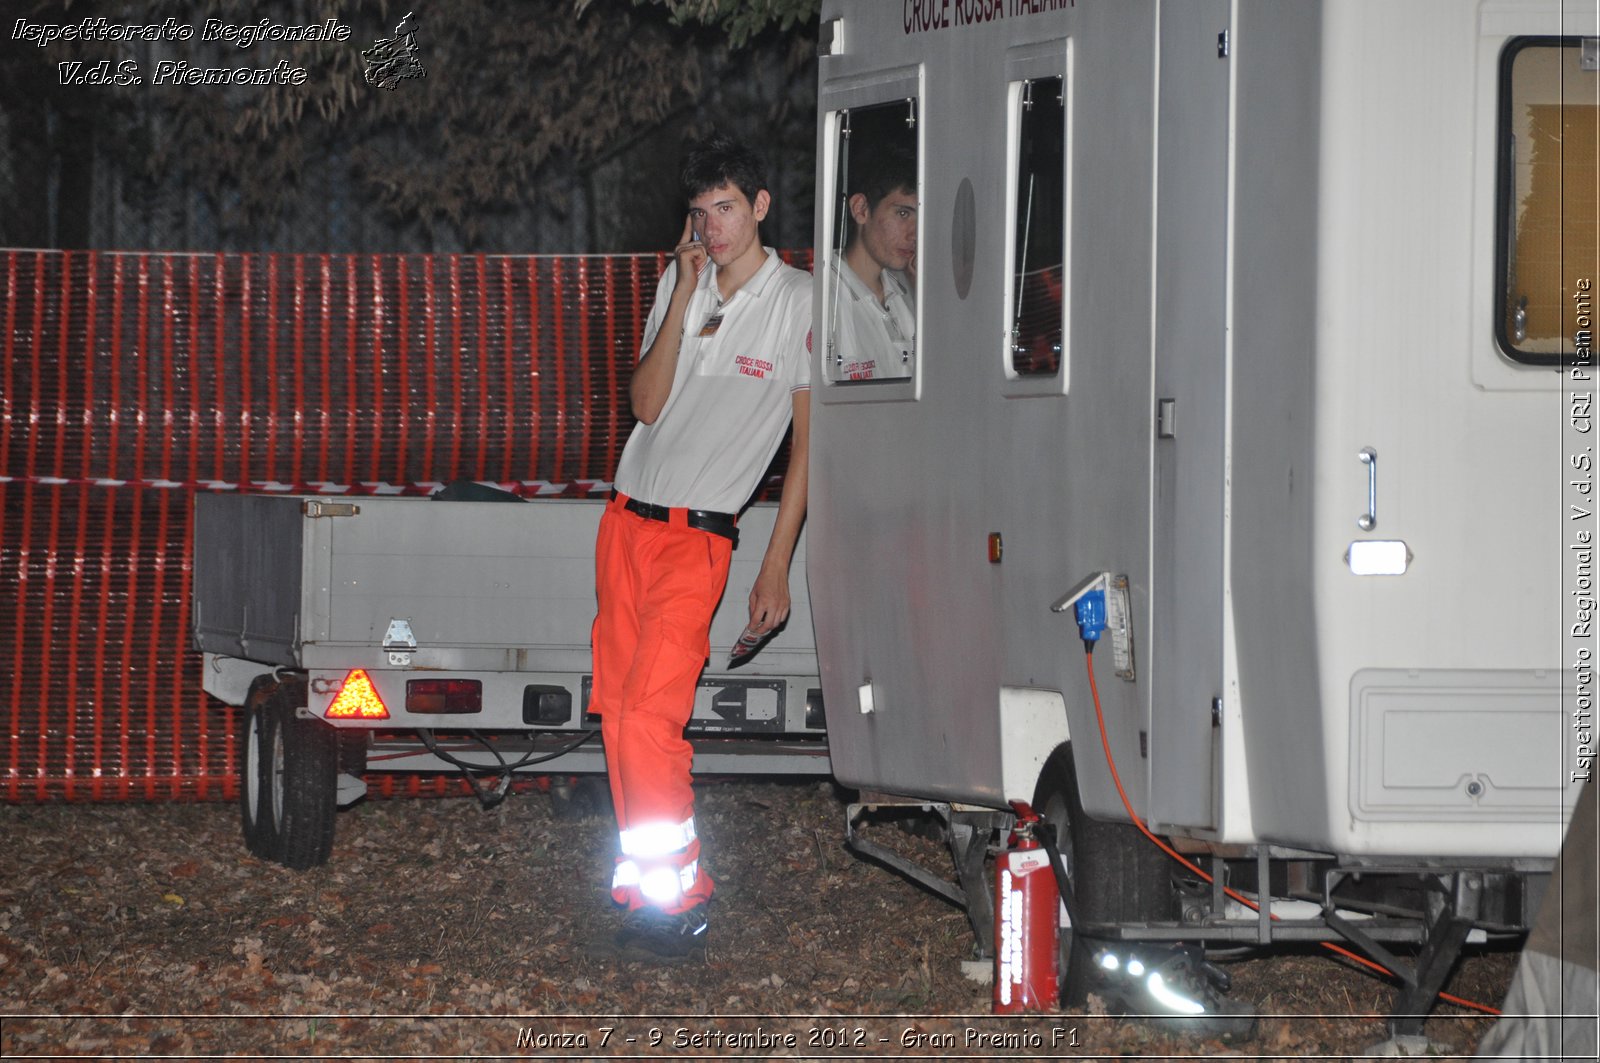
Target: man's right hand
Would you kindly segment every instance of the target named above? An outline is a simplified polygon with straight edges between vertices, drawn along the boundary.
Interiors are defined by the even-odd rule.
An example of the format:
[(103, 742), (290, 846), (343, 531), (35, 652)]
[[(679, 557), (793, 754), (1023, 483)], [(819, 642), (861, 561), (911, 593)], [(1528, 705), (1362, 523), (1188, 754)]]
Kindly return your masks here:
[(700, 271), (704, 268), (708, 258), (703, 242), (694, 230), (692, 215), (686, 215), (685, 228), (679, 243), (674, 251), (678, 267), (676, 287), (680, 289), (693, 288)]
[(646, 424), (652, 424), (660, 414), (670, 395), (675, 374), (685, 316), (697, 284), (698, 275), (708, 261), (706, 248), (694, 230), (694, 217), (688, 214), (680, 242), (674, 250), (677, 273), (672, 292), (654, 338), (642, 355), (629, 384), (630, 406), (635, 418)]

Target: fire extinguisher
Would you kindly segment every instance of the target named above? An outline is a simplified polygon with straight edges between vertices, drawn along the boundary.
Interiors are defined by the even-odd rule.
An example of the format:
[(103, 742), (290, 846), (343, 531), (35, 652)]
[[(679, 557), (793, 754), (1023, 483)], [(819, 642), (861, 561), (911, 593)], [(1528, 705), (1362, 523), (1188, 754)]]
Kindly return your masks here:
[(1027, 804), (1014, 803), (1017, 816), (1004, 851), (997, 855), (995, 893), (995, 968), (993, 1010), (996, 1014), (1057, 1010), (1059, 999), (1059, 917), (1060, 895), (1050, 856), (1036, 835), (1041, 819)]

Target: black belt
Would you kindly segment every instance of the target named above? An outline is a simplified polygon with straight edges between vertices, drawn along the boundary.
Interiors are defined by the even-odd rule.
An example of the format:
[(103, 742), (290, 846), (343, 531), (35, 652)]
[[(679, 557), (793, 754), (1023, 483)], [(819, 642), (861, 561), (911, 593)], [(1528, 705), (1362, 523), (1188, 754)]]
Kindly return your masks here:
[[(694, 509), (682, 510), (687, 526), (726, 538), (737, 544), (736, 514)], [(629, 496), (624, 504), (626, 509), (646, 519), (672, 523), (673, 508), (645, 502)], [(614, 488), (611, 493), (612, 500), (619, 497), (619, 493)]]

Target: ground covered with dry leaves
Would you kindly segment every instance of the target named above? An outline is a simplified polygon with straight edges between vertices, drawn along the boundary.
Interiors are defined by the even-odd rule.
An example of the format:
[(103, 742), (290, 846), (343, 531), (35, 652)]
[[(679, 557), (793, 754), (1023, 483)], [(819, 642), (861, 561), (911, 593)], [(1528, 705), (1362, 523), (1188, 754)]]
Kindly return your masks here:
[[(578, 817), (547, 793), (518, 794), (490, 811), (471, 799), (366, 801), (339, 815), (333, 860), (324, 868), (295, 873), (247, 854), (232, 804), (0, 806), (5, 851), (0, 876), (0, 1054), (9, 1057), (237, 1056), (441, 1058), (667, 1055), (677, 1058), (832, 1058), (927, 1054), (955, 1058), (1240, 1055), (1259, 1058), (1350, 1057), (1383, 1039), (1391, 986), (1317, 950), (1231, 964), (1235, 994), (1252, 1000), (1263, 1016), (1252, 1039), (1232, 1044), (1098, 1015), (993, 1017), (988, 988), (962, 975), (973, 941), (965, 916), (948, 903), (843, 849), (846, 795), (816, 782), (711, 782), (699, 786), (698, 822), (717, 889), (707, 962), (675, 969), (592, 957), (585, 945), (612, 932), (618, 919), (606, 896), (613, 831), (603, 814)], [(1458, 995), (1497, 1005), (1508, 986), (1515, 956), (1501, 952), (1469, 956), (1448, 987)], [(1429, 1022), (1427, 1034), (1448, 1052), (1470, 1053), (1490, 1020), (1447, 1004)], [(948, 874), (950, 861), (939, 843), (886, 824), (872, 827), (875, 839)]]

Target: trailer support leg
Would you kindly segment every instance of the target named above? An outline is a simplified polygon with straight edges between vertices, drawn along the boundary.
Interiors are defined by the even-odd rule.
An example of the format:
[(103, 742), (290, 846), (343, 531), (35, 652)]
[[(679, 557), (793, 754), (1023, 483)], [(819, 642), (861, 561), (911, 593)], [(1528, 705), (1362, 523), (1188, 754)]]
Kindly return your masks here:
[(989, 816), (979, 816), (979, 823), (952, 813), (949, 820), (949, 843), (956, 867), (958, 880), (966, 899), (965, 910), (975, 935), (977, 957), (986, 961), (994, 956), (994, 915), (993, 882), (986, 866), (989, 839), (994, 827)]
[(1463, 873), (1454, 876), (1440, 909), (1430, 922), (1422, 950), (1414, 967), (1402, 961), (1354, 925), (1336, 914), (1330, 907), (1325, 913), (1327, 924), (1387, 967), (1403, 983), (1388, 1021), (1391, 1037), (1420, 1037), (1427, 1016), (1460, 956), (1461, 949), (1475, 920), (1482, 891), (1481, 876)]
[(1258, 918), (1258, 943), (1264, 946), (1271, 944), (1272, 940), (1271, 912), (1272, 898), (1269, 852), (1268, 847), (1264, 845), (1258, 848), (1256, 856), (1257, 870), (1257, 894), (1259, 899)]
[(997, 831), (1010, 825), (1012, 813), (993, 811), (955, 811), (944, 805), (932, 805), (933, 809), (946, 821), (949, 847), (955, 863), (956, 882), (952, 883), (898, 854), (863, 837), (857, 828), (862, 812), (878, 807), (878, 803), (848, 805), (846, 845), (853, 852), (886, 866), (963, 909), (974, 932), (977, 959), (990, 960), (994, 954), (993, 933), (994, 906), (992, 881), (986, 865), (991, 841)]
[(964, 904), (965, 899), (960, 889), (918, 865), (886, 848), (863, 838), (856, 829), (858, 820), (862, 812), (877, 805), (851, 804), (847, 809), (847, 825), (846, 846), (853, 851), (882, 864), (957, 905)]

